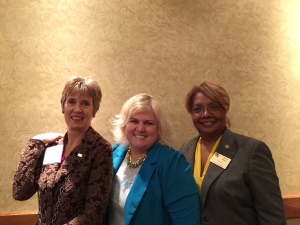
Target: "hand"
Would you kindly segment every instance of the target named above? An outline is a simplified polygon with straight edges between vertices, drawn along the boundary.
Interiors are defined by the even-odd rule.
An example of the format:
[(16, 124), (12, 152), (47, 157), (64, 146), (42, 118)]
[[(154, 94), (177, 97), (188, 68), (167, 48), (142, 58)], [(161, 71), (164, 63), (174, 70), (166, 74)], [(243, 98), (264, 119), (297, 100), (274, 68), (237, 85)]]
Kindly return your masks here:
[(40, 140), (46, 144), (47, 145), (52, 144), (50, 143), (54, 143), (56, 142), (63, 137), (63, 134), (57, 133), (49, 132), (47, 133), (39, 134), (33, 137), (32, 139), (35, 139)]

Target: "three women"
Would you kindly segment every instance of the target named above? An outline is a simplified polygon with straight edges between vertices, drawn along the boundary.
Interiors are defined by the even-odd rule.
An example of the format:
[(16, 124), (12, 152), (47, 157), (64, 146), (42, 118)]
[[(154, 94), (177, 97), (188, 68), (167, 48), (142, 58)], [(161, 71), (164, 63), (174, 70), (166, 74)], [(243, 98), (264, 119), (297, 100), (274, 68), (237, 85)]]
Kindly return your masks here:
[[(63, 138), (56, 134), (44, 134), (31, 139), (23, 150), (21, 161), (15, 175), (14, 188), (14, 197), (19, 200), (29, 199), (37, 190), (39, 194), (39, 224), (94, 224), (102, 222), (108, 200), (112, 180), (112, 187), (108, 211), (109, 224), (200, 224), (200, 212), (199, 199), (201, 203), (201, 224), (286, 225), (278, 179), (270, 150), (263, 142), (234, 133), (228, 129), (230, 123), (226, 115), (230, 104), (230, 99), (225, 89), (214, 83), (206, 82), (192, 88), (186, 98), (186, 108), (190, 115), (199, 135), (184, 145), (181, 150), (190, 165), (186, 161), (182, 154), (168, 146), (170, 129), (157, 101), (147, 94), (140, 94), (132, 97), (124, 104), (114, 123), (114, 137), (117, 142), (113, 147), (113, 177), (112, 179), (110, 145), (95, 131), (89, 125), (99, 107), (101, 96), (97, 86), (86, 88), (84, 82), (80, 79), (67, 84), (61, 100), (63, 112), (68, 126), (68, 131)], [(61, 146), (63, 156), (60, 162), (43, 166), (42, 162), (46, 148)]]

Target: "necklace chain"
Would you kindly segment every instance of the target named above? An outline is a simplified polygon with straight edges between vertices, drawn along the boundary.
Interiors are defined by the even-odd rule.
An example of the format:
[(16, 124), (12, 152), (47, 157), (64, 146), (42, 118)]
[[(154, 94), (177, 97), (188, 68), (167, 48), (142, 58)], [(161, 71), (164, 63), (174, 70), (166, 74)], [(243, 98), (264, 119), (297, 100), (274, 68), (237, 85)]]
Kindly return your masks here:
[(126, 157), (127, 159), (127, 163), (129, 167), (134, 168), (135, 168), (141, 165), (145, 159), (147, 155), (148, 154), (145, 154), (138, 158), (139, 159), (135, 162), (132, 162), (131, 151), (130, 145), (127, 151)]
[[(55, 205), (54, 214), (52, 217), (50, 222), (49, 225), (53, 225), (55, 221), (57, 218), (58, 210), (60, 205), (60, 201), (62, 197), (63, 193), (64, 195), (66, 183), (69, 178), (69, 174), (66, 175), (68, 176), (66, 176), (64, 181), (61, 187), (59, 192), (58, 199)], [(42, 224), (42, 216), (41, 203), (39, 203), (38, 218), (39, 216), (38, 221), (39, 221), (38, 224)], [(40, 199), (41, 193), (40, 189), (38, 192), (39, 197)]]

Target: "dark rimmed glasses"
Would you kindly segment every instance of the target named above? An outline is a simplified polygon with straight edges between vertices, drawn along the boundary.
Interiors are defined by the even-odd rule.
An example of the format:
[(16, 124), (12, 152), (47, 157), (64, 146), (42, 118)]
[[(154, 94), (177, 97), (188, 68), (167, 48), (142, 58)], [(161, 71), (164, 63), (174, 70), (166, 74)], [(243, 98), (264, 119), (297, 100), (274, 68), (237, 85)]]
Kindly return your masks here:
[(192, 111), (192, 113), (204, 114), (205, 113), (205, 109), (208, 113), (213, 114), (219, 112), (222, 108), (222, 106), (218, 103), (212, 103), (210, 104), (206, 107), (205, 107), (202, 105), (197, 105), (193, 106)]

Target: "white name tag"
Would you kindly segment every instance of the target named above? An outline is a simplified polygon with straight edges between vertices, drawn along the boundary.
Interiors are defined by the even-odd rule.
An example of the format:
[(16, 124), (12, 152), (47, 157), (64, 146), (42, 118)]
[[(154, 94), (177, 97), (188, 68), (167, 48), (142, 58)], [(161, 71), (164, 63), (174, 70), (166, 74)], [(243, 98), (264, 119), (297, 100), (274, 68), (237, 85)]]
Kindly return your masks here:
[(231, 160), (231, 159), (216, 152), (215, 152), (213, 156), (210, 161), (211, 162), (215, 164), (224, 169), (226, 169), (229, 164)]
[(43, 161), (43, 165), (59, 163), (61, 163), (62, 156), (63, 150), (63, 145), (57, 145), (55, 146), (54, 146), (46, 148), (46, 149)]

